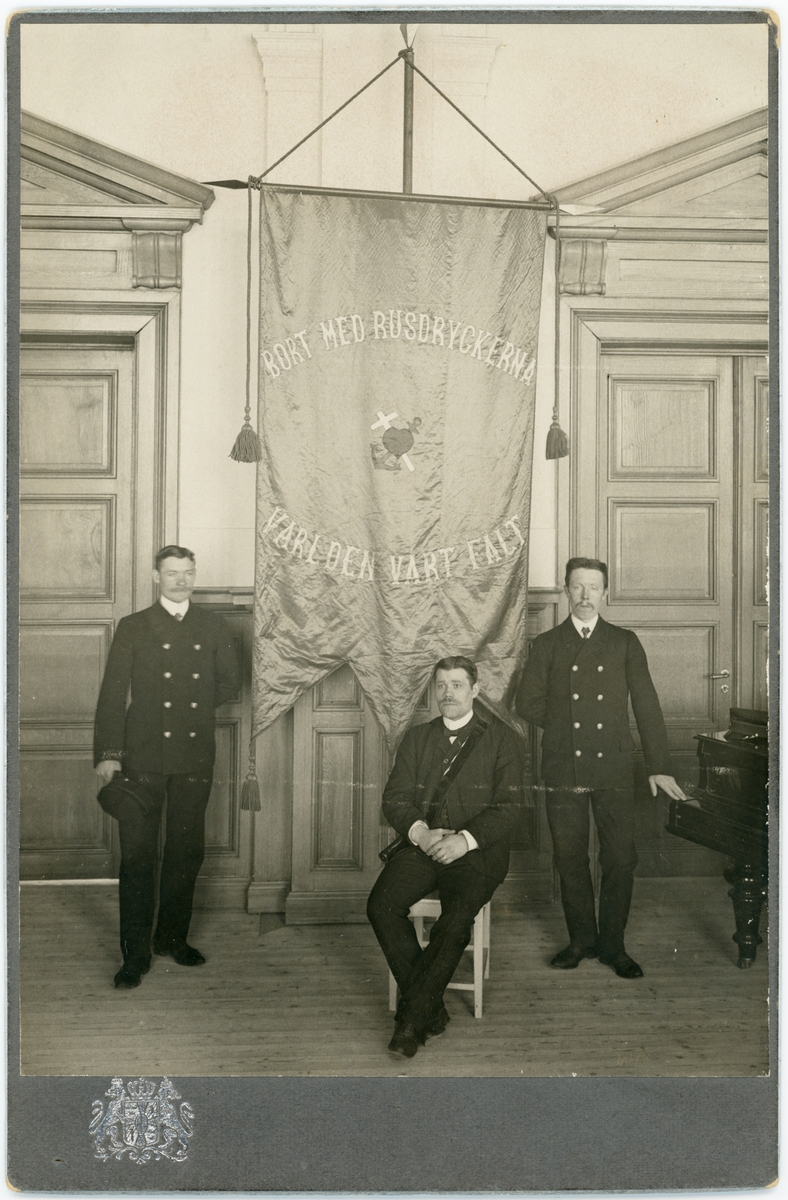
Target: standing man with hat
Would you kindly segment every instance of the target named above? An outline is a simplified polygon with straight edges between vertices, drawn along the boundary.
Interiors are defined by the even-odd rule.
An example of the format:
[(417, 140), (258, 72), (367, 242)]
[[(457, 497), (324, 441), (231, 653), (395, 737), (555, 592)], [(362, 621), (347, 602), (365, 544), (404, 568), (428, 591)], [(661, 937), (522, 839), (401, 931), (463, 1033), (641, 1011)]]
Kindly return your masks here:
[[(642, 977), (642, 968), (625, 952), (624, 933), (629, 913), (637, 855), (634, 843), (634, 744), (629, 723), (630, 700), (639, 732), (652, 796), (661, 788), (670, 798), (687, 799), (672, 774), (665, 725), (643, 647), (633, 631), (608, 624), (598, 613), (608, 593), (607, 564), (592, 558), (573, 558), (566, 564), (565, 589), (571, 613), (561, 625), (535, 638), (515, 700), (518, 715), (543, 729), (541, 774), (546, 793), (546, 807), (570, 943), (550, 961), (553, 967), (572, 970), (585, 958), (597, 957), (627, 980)], [(598, 923), (588, 855), (590, 801), (599, 838), (602, 875)]]
[(230, 632), (221, 617), (190, 603), (196, 576), (195, 555), (183, 546), (167, 545), (157, 553), (153, 577), (160, 590), (159, 600), (151, 607), (121, 619), (112, 643), (97, 706), (94, 746), (95, 771), (104, 786), (120, 771), (147, 794), (144, 807), (125, 801), (119, 819), (121, 858), (119, 881), (120, 935), (123, 964), (114, 979), (116, 988), (135, 988), (150, 967), (154, 911), (154, 880), (161, 813), (167, 800), (166, 838), (159, 887), (159, 909), (152, 950), (158, 955), (171, 955), (179, 965), (196, 966), (206, 962), (202, 954), (187, 943), (195, 883), (204, 855), (204, 816), (211, 789), (215, 754), (215, 709), (238, 694), (239, 668)]

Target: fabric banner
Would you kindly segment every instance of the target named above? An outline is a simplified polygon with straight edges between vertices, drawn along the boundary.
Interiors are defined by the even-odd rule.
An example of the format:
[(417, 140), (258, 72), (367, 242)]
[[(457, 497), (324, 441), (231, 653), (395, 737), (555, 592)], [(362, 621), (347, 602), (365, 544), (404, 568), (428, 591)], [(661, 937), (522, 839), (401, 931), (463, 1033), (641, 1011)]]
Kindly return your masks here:
[(481, 695), (498, 710), (506, 709), (525, 652), (528, 545), (537, 338), (546, 224), (545, 211), (332, 194), (299, 193), (263, 187), (261, 202), (260, 396), (258, 429), (263, 450), (257, 497), (254, 732), (259, 733), (310, 687), (343, 663), (351, 665), (393, 750), (406, 728), (438, 658), (463, 653), (478, 663)]

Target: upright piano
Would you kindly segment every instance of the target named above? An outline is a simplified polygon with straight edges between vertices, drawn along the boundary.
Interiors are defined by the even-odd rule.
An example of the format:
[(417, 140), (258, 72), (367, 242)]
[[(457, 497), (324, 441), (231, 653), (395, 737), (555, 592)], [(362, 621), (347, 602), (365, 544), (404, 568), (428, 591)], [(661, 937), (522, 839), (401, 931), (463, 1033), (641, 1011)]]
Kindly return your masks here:
[(730, 709), (730, 728), (727, 732), (697, 735), (700, 770), (699, 786), (686, 789), (689, 798), (685, 801), (671, 800), (666, 831), (727, 855), (734, 861), (722, 874), (731, 887), (736, 930), (732, 937), (739, 947), (738, 967), (749, 968), (755, 960), (757, 947), (762, 941), (758, 931), (762, 904), (766, 895), (768, 858), (768, 720), (765, 711)]

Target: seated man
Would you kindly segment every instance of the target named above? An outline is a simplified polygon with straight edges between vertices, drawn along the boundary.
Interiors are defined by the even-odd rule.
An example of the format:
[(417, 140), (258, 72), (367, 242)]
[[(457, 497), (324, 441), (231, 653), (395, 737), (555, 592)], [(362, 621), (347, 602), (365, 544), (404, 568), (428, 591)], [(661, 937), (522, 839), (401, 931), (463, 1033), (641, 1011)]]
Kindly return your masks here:
[[(522, 810), (524, 745), (519, 737), (491, 712), (473, 707), (478, 690), (476, 667), (467, 657), (442, 658), (433, 671), (441, 717), (406, 731), (383, 795), (383, 813), (407, 844), (387, 862), (370, 895), (367, 908), (369, 919), (402, 994), (389, 1050), (397, 1057), (412, 1057), (428, 1038), (444, 1032), (449, 1019), (442, 996), (469, 942), (475, 916), (507, 875), (510, 833)], [(441, 914), (431, 929), (429, 945), (422, 951), (408, 915), (410, 906), (436, 889), (441, 900)]]

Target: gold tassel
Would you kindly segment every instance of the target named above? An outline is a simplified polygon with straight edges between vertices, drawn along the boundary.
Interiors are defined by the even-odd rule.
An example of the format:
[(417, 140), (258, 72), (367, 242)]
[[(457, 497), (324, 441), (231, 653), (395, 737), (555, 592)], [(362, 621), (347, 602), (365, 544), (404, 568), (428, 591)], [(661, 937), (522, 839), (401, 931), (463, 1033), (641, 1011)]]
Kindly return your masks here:
[(547, 435), (546, 452), (546, 460), (552, 460), (567, 457), (569, 453), (569, 448), (568, 437), (561, 427), (556, 417), (553, 421)]
[(256, 770), (256, 755), (254, 738), (250, 738), (248, 772), (242, 787), (240, 805), (241, 811), (261, 811), (260, 790)]
[(555, 238), (556, 244), (555, 257), (554, 302), (555, 341), (554, 346), (554, 403), (552, 411), (552, 423), (547, 435), (546, 448), (546, 460), (554, 460), (569, 456), (569, 444), (568, 437), (561, 427), (559, 421), (560, 367), (560, 311), (561, 277), (560, 202), (556, 196), (549, 196), (555, 210)]
[(249, 463), (261, 461), (263, 456), (258, 435), (251, 425), (251, 359), (252, 355), (251, 336), (252, 244), (252, 195), (254, 183), (253, 177), (249, 177), (247, 184), (247, 286), (246, 309), (246, 400), (243, 426), (236, 439), (230, 457), (237, 462)]
[(262, 453), (258, 436), (256, 432), (252, 427), (249, 419), (247, 418), (235, 441), (230, 457), (237, 462), (259, 462), (262, 458)]

